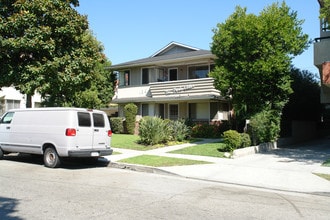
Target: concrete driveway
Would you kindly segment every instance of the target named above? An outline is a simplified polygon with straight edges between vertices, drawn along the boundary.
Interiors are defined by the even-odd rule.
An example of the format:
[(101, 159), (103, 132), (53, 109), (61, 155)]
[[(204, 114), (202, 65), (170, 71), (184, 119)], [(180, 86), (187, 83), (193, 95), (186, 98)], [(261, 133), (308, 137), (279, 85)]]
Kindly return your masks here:
[(255, 187), (265, 189), (271, 189), (284, 191), (309, 193), (326, 195), (330, 196), (330, 181), (323, 179), (313, 173), (321, 173), (330, 174), (330, 167), (320, 166), (325, 160), (330, 159), (330, 139), (320, 139), (315, 141), (307, 142), (302, 144), (290, 146), (290, 148), (281, 148), (265, 153), (254, 154), (234, 159), (230, 159), (200, 156), (167, 153), (173, 150), (180, 148), (188, 147), (194, 144), (189, 144), (167, 147), (149, 151), (134, 151), (122, 149), (115, 149), (123, 154), (107, 157), (111, 162), (115, 162), (121, 159), (144, 154), (183, 158), (213, 162), (212, 164), (181, 166), (154, 168), (158, 170), (182, 176), (182, 177), (212, 181), (216, 181), (221, 183)]

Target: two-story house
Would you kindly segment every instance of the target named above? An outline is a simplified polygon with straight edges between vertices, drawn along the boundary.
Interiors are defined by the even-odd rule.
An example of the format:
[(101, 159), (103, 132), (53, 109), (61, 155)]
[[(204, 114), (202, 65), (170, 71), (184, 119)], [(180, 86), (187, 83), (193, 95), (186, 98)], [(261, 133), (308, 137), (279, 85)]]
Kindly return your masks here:
[(216, 57), (209, 51), (188, 46), (180, 43), (172, 42), (154, 54), (150, 57), (123, 63), (111, 66), (110, 69), (118, 75), (118, 79), (112, 103), (118, 103), (119, 116), (124, 116), (123, 109), (127, 103), (135, 103), (138, 107), (138, 116), (158, 116), (164, 119), (169, 119), (173, 120), (182, 119), (188, 119), (198, 122), (207, 122), (211, 123), (223, 120), (228, 120), (230, 109), (229, 103), (214, 86), (214, 79), (209, 77), (208, 74), (214, 67), (214, 60)]
[[(11, 109), (21, 108), (25, 108), (26, 106), (26, 95), (25, 95), (21, 93), (13, 87), (4, 87), (0, 88), (0, 116), (5, 112)], [(39, 94), (35, 94), (32, 98), (32, 106), (33, 108), (37, 107), (40, 107), (41, 100), (41, 96)]]
[[(329, 54), (330, 46), (330, 18), (320, 19), (320, 37), (315, 39), (314, 48), (314, 64), (319, 70), (321, 82), (321, 103), (325, 104), (329, 104), (330, 102), (330, 52)], [(320, 5), (321, 8), (326, 7), (325, 6), (323, 1), (319, 1)]]

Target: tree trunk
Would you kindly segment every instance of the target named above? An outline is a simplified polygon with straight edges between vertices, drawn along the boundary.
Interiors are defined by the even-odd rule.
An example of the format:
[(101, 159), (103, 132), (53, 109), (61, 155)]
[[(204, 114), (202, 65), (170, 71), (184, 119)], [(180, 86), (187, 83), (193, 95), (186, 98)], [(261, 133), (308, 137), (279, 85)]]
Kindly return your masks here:
[(26, 98), (27, 96), (26, 101), (26, 108), (32, 108), (32, 95), (28, 94), (27, 94)]

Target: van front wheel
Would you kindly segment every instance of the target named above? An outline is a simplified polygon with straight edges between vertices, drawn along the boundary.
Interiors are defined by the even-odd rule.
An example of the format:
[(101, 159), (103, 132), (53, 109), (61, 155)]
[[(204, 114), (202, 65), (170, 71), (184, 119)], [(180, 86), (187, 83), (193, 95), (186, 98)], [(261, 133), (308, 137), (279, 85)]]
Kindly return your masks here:
[(56, 168), (60, 166), (61, 162), (60, 158), (57, 153), (55, 149), (52, 147), (47, 147), (45, 151), (43, 156), (44, 160), (44, 163), (46, 167), (52, 168)]
[(1, 148), (0, 149), (0, 160), (3, 159), (4, 152), (3, 152)]

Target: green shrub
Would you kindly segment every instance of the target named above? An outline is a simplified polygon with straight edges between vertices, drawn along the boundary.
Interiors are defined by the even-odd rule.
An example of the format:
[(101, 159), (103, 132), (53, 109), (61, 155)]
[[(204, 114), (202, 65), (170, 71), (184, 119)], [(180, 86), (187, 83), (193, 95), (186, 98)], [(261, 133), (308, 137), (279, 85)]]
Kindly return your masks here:
[(226, 146), (226, 150), (231, 152), (236, 149), (240, 147), (242, 143), (241, 140), (241, 134), (234, 130), (228, 130), (223, 133), (223, 142)]
[(145, 116), (140, 120), (139, 129), (140, 143), (147, 145), (153, 145), (162, 143), (167, 142), (168, 134), (168, 128), (162, 119), (158, 117)]
[(124, 129), (123, 122), (124, 118), (122, 117), (111, 117), (110, 119), (111, 129), (113, 133), (118, 133), (116, 134), (123, 133), (124, 133)]
[(219, 124), (196, 124), (192, 126), (191, 132), (191, 136), (197, 138), (218, 138), (222, 135), (224, 131), (229, 130), (229, 123), (226, 121), (224, 121)]
[(240, 147), (242, 148), (251, 146), (251, 142), (250, 135), (246, 133), (241, 133), (240, 135), (241, 141), (241, 145)]
[(134, 134), (135, 128), (136, 115), (138, 110), (138, 108), (135, 104), (131, 103), (124, 105), (125, 124), (127, 132), (130, 134)]
[(192, 131), (191, 135), (194, 137), (199, 138), (215, 138), (220, 136), (220, 134), (218, 130), (218, 126), (214, 125), (204, 124), (197, 124), (192, 127)]
[(251, 118), (249, 126), (252, 127), (249, 129), (250, 131), (253, 142), (254, 146), (255, 145), (266, 142), (272, 142), (276, 140), (278, 138), (280, 130), (280, 114), (274, 110), (265, 110), (259, 113), (258, 113), (252, 117)]
[(190, 130), (188, 126), (182, 121), (178, 120), (179, 121), (175, 121), (165, 120), (164, 123), (166, 124), (166, 128), (167, 126), (169, 133), (168, 131), (169, 138), (167, 138), (171, 141), (182, 141), (186, 139), (190, 134)]

